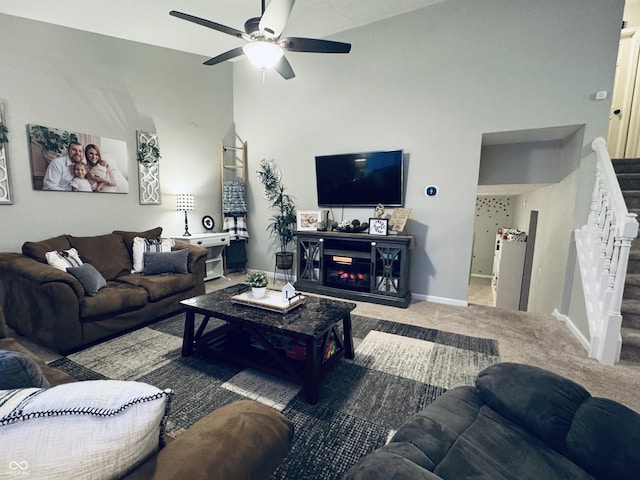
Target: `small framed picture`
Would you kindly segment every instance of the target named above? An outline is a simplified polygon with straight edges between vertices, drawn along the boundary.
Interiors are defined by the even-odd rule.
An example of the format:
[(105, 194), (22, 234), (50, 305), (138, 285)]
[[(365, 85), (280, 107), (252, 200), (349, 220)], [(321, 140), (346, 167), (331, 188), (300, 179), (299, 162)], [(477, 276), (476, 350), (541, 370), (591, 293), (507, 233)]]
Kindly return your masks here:
[(368, 233), (374, 235), (388, 235), (388, 218), (369, 218), (369, 229)]
[(318, 227), (318, 223), (322, 220), (321, 211), (317, 210), (318, 211), (299, 211), (297, 214), (297, 229), (302, 231), (307, 230), (315, 231)]

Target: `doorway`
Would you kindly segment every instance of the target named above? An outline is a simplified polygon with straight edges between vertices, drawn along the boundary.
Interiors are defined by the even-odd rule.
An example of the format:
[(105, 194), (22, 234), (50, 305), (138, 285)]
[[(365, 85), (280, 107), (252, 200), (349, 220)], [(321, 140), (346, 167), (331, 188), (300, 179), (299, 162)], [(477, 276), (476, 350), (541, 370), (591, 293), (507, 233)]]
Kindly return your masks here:
[(607, 144), (611, 158), (636, 158), (640, 156), (640, 75), (638, 75), (640, 48), (640, 27), (622, 29), (616, 65), (616, 71), (612, 95)]
[[(580, 166), (585, 125), (566, 125), (514, 131), (487, 133), (482, 135), (474, 229), (474, 238), (470, 262), (467, 303), (494, 305), (492, 288), (493, 258), (498, 228), (513, 228), (529, 233), (531, 212), (539, 211), (541, 222), (537, 234), (538, 242), (549, 256), (560, 259), (566, 258), (565, 246), (556, 239), (569, 236), (571, 231), (571, 208), (558, 208), (559, 205), (570, 206), (575, 202), (575, 193), (570, 175)], [(512, 309), (524, 308), (528, 311), (546, 311), (549, 304), (556, 304), (563, 287), (564, 273), (561, 268), (562, 262), (544, 262), (542, 257), (535, 257), (532, 250), (529, 269), (528, 296), (524, 302), (516, 302)], [(482, 265), (478, 261), (480, 256), (485, 256)]]

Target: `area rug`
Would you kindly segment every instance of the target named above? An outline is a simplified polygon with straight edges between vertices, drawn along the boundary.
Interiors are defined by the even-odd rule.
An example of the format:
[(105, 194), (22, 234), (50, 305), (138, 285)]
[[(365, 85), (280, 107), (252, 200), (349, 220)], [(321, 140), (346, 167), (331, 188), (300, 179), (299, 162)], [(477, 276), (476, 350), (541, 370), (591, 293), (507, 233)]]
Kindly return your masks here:
[(353, 360), (342, 359), (321, 382), (319, 402), (315, 405), (307, 404), (300, 386), (256, 371), (198, 355), (186, 358), (180, 357), (184, 316), (178, 315), (152, 325), (52, 362), (51, 366), (64, 370), (80, 380), (99, 379), (121, 379), (142, 381), (163, 388), (171, 388), (176, 392), (166, 431), (170, 436), (178, 436), (193, 423), (218, 407), (239, 399), (251, 398), (276, 408), (292, 421), (295, 427), (294, 441), (289, 455), (273, 476), (273, 480), (293, 479), (338, 480), (360, 458), (387, 442), (396, 430), (408, 417), (422, 409), (447, 390), (459, 385), (472, 385), (479, 371), (499, 361), (497, 341), (352, 315), (355, 356)]

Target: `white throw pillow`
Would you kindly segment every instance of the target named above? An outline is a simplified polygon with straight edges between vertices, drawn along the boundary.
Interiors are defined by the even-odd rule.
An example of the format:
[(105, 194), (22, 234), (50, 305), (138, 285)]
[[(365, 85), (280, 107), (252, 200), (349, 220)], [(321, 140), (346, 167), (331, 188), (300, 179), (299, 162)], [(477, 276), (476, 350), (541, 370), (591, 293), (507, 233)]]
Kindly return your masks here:
[(79, 256), (78, 251), (74, 248), (64, 251), (54, 251), (46, 252), (45, 256), (48, 263), (50, 265), (66, 272), (66, 269), (70, 267), (77, 267), (83, 264), (83, 263)]
[(133, 241), (133, 268), (132, 273), (141, 272), (143, 271), (143, 257), (145, 252), (170, 252), (175, 243), (173, 239), (166, 238), (158, 239), (149, 239), (141, 237), (135, 237)]
[(6, 461), (0, 462), (0, 479), (25, 478), (91, 480), (120, 478), (142, 463), (159, 449), (173, 393), (170, 389), (164, 391), (145, 383), (130, 381), (99, 380), (65, 384), (47, 389), (32, 388), (16, 390), (0, 390), (0, 457)]

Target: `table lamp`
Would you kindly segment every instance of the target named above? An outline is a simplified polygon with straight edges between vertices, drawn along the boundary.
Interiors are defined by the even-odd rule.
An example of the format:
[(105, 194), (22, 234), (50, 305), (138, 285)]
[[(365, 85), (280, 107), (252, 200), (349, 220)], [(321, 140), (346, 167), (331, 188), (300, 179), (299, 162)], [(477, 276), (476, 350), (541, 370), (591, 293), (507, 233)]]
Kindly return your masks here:
[(183, 236), (191, 236), (188, 229), (188, 221), (187, 212), (194, 211), (194, 194), (178, 194), (176, 199), (177, 203), (177, 211), (183, 211), (184, 213), (185, 232), (184, 232)]

